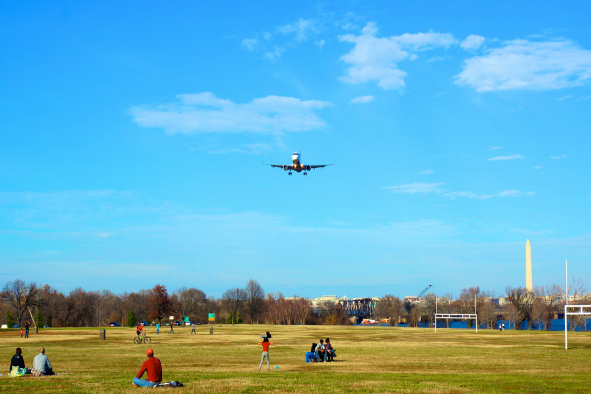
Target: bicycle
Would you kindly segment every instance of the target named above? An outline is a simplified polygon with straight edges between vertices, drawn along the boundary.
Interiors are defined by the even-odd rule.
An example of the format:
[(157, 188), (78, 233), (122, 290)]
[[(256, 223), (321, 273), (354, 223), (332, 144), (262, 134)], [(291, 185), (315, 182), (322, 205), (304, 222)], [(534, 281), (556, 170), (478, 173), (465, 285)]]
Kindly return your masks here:
[(134, 344), (141, 344), (142, 342), (147, 344), (151, 343), (151, 338), (149, 337), (145, 334), (143, 334), (143, 335), (138, 338), (139, 337), (135, 337), (134, 340)]

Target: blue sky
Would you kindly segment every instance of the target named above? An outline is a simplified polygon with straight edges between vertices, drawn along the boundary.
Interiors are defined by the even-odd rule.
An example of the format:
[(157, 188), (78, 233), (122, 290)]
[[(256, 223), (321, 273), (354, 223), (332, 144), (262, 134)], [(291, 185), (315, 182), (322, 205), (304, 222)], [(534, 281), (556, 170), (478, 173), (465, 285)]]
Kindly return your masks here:
[[(591, 35), (589, 2), (452, 2), (301, 2), (286, 4), (274, 2), (221, 2), (213, 4), (142, 2), (59, 3), (5, 2), (0, 5), (0, 271), (2, 282), (18, 278), (42, 282), (67, 291), (76, 288), (133, 291), (160, 283), (172, 290), (193, 285), (214, 296), (254, 278), (268, 291), (312, 297), (328, 294), (351, 297), (417, 294), (430, 283), (439, 295), (475, 285), (501, 294), (506, 286), (524, 286), (525, 239), (531, 240), (534, 286), (564, 283), (564, 260), (569, 259), (569, 273), (590, 284), (591, 210)], [(289, 163), (293, 151), (301, 151), (304, 164), (337, 164), (304, 176), (261, 165)]]

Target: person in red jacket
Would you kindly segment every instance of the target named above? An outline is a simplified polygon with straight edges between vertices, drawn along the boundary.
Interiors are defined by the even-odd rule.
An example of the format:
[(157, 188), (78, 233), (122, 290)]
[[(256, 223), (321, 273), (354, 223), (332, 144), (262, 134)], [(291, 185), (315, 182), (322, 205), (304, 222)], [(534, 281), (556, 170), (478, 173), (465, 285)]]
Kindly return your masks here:
[[(132, 386), (136, 387), (153, 387), (158, 383), (162, 381), (162, 369), (160, 360), (154, 357), (153, 351), (150, 347), (146, 352), (148, 359), (143, 364), (137, 375), (133, 380)], [(147, 379), (141, 379), (144, 372), (147, 372)]]
[(258, 344), (263, 346), (263, 350), (261, 360), (259, 367), (259, 373), (266, 357), (267, 363), (268, 371), (270, 371), (269, 354), (269, 346), (273, 344), (273, 342), (269, 341), (268, 337), (264, 335), (262, 335), (263, 340)]

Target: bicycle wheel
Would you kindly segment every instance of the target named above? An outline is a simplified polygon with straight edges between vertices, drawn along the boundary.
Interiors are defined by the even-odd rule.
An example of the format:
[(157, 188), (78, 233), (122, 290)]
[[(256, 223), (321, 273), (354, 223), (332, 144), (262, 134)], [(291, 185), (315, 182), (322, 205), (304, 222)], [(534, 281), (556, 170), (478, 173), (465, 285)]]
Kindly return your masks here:
[(133, 342), (135, 343), (133, 344), (137, 344), (141, 343), (141, 339), (140, 341), (136, 336), (136, 338), (134, 338)]
[(151, 343), (151, 338), (149, 337), (145, 337), (144, 339), (144, 343), (148, 343), (147, 344)]

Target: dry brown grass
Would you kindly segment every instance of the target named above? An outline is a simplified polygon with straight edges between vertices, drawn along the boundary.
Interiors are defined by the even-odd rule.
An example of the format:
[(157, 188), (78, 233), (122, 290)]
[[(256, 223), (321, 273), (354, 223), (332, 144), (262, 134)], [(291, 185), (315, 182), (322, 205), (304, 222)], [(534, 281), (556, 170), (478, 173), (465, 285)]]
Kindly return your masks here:
[[(480, 330), (478, 334), (465, 330), (439, 330), (399, 328), (381, 327), (303, 326), (225, 326), (215, 326), (213, 336), (209, 335), (207, 326), (198, 327), (198, 335), (190, 335), (189, 327), (175, 328), (175, 335), (168, 335), (165, 327), (157, 337), (154, 328), (148, 328), (155, 354), (162, 361), (165, 380), (179, 380), (187, 386), (185, 392), (296, 393), (393, 393), (540, 392), (588, 392), (587, 372), (591, 354), (590, 333), (574, 333), (569, 335), (569, 351), (564, 350), (564, 334), (559, 332), (536, 332)], [(107, 329), (107, 341), (100, 341), (98, 328), (85, 329), (46, 329), (26, 340), (20, 338), (17, 330), (0, 332), (0, 362), (6, 371), (15, 347), (21, 346), (28, 367), (41, 346), (46, 348), (48, 356), (59, 376), (38, 378), (27, 377), (17, 378), (0, 377), (0, 392), (86, 392), (90, 393), (137, 392), (130, 384), (145, 357), (146, 345), (133, 345), (134, 329), (120, 328)], [(312, 343), (329, 336), (338, 354), (335, 363), (304, 363), (304, 355)], [(274, 344), (270, 349), (272, 368), (271, 373), (257, 371), (262, 349), (257, 345), (261, 332), (272, 331)]]

